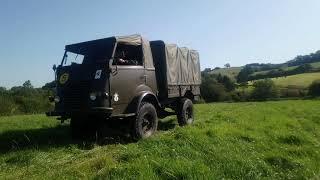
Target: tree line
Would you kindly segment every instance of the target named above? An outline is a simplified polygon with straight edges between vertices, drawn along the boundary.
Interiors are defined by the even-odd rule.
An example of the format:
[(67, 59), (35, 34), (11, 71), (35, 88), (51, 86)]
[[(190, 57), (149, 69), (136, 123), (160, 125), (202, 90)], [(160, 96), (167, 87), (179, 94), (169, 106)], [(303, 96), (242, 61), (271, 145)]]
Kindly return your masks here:
[[(278, 87), (274, 83), (271, 79), (266, 79), (255, 81), (251, 86), (246, 83), (237, 83), (227, 76), (208, 73), (206, 72), (202, 72), (201, 95), (202, 99), (206, 102), (235, 101), (244, 101), (267, 100), (271, 98), (288, 97), (320, 96), (320, 80), (314, 81), (310, 86), (307, 93), (304, 92), (299, 89), (293, 89), (295, 88), (288, 89), (284, 92)], [(49, 102), (48, 97), (54, 95), (55, 82), (54, 81), (47, 84), (41, 88), (34, 88), (29, 80), (20, 86), (16, 86), (9, 89), (0, 86), (0, 116), (9, 115), (43, 113), (52, 110), (53, 104)]]
[(278, 87), (270, 78), (266, 78), (261, 80), (254, 81), (250, 86), (247, 82), (238, 83), (232, 80), (228, 76), (224, 76), (220, 74), (213, 74), (206, 72), (202, 72), (201, 95), (205, 102), (233, 101), (262, 101), (270, 99), (287, 98), (300, 98), (316, 96), (320, 96), (320, 80), (315, 81), (306, 89), (301, 88), (293, 86), (292, 87), (282, 88)]
[(53, 94), (53, 90), (47, 87), (38, 88), (34, 88), (29, 80), (25, 82), (20, 86), (16, 86), (9, 89), (3, 88), (5, 87), (0, 87), (0, 115), (6, 115), (25, 114), (42, 113), (49, 110), (54, 106), (48, 101), (48, 97)]

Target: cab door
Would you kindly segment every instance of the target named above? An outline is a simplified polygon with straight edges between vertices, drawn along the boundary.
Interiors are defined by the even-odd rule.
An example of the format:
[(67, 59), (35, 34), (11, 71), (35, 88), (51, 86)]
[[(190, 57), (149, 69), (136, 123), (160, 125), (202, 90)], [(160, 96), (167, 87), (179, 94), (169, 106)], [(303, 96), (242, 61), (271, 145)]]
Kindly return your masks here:
[[(111, 66), (112, 71), (110, 75), (110, 97), (111, 105), (113, 109), (113, 115), (124, 114), (128, 105), (133, 99), (136, 95), (136, 93), (140, 86), (144, 85), (146, 80), (144, 67), (142, 57), (142, 51), (141, 46), (134, 47), (132, 46), (128, 47), (122, 46), (118, 44), (115, 53), (115, 57), (113, 60), (112, 68)], [(124, 50), (128, 51), (127, 57), (121, 57), (126, 61), (130, 61), (129, 63), (124, 63), (122, 64), (116, 61), (121, 58), (118, 55)], [(135, 61), (137, 62), (132, 63), (131, 61)]]

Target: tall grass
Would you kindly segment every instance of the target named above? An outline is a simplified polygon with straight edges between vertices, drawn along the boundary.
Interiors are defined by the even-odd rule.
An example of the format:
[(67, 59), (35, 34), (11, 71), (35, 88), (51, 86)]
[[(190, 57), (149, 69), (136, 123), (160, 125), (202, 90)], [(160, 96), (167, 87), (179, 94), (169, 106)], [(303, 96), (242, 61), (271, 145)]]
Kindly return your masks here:
[(137, 142), (132, 142), (121, 136), (113, 136), (107, 137), (100, 142), (75, 142), (70, 139), (68, 124), (62, 125), (53, 119), (40, 115), (0, 117), (0, 179), (63, 179), (76, 179), (80, 178), (91, 179), (253, 179), (307, 179), (320, 177), (320, 100), (295, 100), (293, 101), (234, 103), (200, 104), (195, 106), (196, 116), (196, 122), (191, 126), (181, 128), (177, 126), (175, 117), (166, 118), (160, 122), (158, 133), (151, 138)]

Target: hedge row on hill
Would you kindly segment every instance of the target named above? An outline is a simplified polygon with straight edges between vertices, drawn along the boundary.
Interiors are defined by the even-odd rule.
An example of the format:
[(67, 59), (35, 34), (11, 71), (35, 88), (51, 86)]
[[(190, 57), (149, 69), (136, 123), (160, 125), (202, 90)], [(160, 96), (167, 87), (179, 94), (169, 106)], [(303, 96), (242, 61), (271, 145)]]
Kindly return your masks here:
[(249, 75), (248, 80), (249, 81), (255, 80), (268, 78), (272, 78), (288, 76), (292, 75), (305, 73), (312, 72), (316, 72), (320, 71), (319, 69), (315, 69), (309, 64), (306, 64), (302, 65), (297, 67), (297, 68), (290, 70), (286, 70), (286, 71), (282, 69), (278, 69), (272, 70), (266, 73), (261, 73), (253, 75), (254, 74)]
[[(271, 99), (286, 98), (303, 98), (309, 96), (320, 96), (320, 80), (315, 81), (310, 85), (309, 89), (302, 88), (297, 86), (289, 86), (285, 88), (281, 88), (276, 86), (274, 82), (270, 79), (264, 79), (256, 81), (250, 86), (246, 83), (239, 84), (235, 84), (235, 82), (229, 81), (228, 86), (235, 88), (231, 89), (227, 89), (226, 83), (219, 82), (218, 77), (221, 77), (221, 75), (216, 75), (207, 73), (203, 73), (202, 75), (201, 94), (203, 99), (207, 102), (232, 101), (258, 101)], [(229, 83), (234, 83), (234, 85), (230, 85)]]

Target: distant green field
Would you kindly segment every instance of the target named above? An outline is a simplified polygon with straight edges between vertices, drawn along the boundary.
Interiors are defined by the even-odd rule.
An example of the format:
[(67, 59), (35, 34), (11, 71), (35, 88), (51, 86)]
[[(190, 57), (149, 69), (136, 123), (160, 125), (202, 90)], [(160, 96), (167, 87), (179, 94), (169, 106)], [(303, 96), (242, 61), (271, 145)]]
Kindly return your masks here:
[[(310, 63), (310, 65), (314, 68), (320, 68), (320, 62), (316, 62), (314, 63)], [(291, 70), (296, 68), (299, 66), (293, 66), (289, 67), (283, 68), (283, 70)]]
[(317, 73), (308, 73), (293, 75), (285, 77), (274, 78), (272, 79), (275, 83), (275, 84), (280, 86), (281, 87), (287, 87), (291, 85), (294, 86), (299, 86), (305, 88), (309, 86), (314, 80), (320, 79), (320, 72), (315, 72)]
[(40, 115), (0, 117), (0, 179), (313, 179), (318, 179), (320, 175), (320, 100), (296, 100), (294, 101), (231, 103), (203, 104), (195, 106), (196, 120), (194, 125), (182, 128), (177, 126), (175, 117), (167, 118), (160, 123), (158, 133), (151, 138), (134, 143), (119, 137), (111, 137), (104, 139), (103, 143), (89, 142), (75, 142), (70, 139), (68, 124), (62, 125), (53, 119)]
[(225, 75), (229, 77), (230, 77), (235, 80), (237, 75), (238, 75), (242, 68), (243, 67), (232, 67), (228, 68), (223, 68), (211, 71), (210, 73), (214, 74), (218, 74)]
[[(320, 62), (316, 62), (314, 63), (310, 63), (311, 66), (316, 69), (319, 68), (320, 68)], [(298, 67), (299, 66), (293, 66), (289, 67), (286, 67), (280, 68), (285, 71), (292, 70)], [(265, 74), (269, 72), (271, 70), (265, 70), (267, 71), (262, 71), (254, 72), (253, 75), (261, 74)]]

